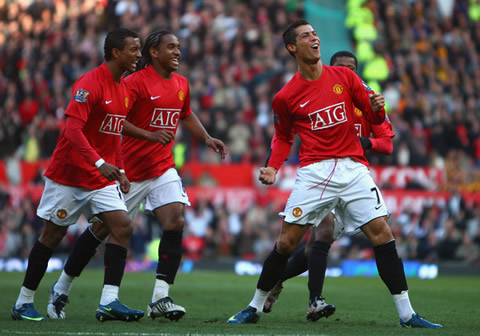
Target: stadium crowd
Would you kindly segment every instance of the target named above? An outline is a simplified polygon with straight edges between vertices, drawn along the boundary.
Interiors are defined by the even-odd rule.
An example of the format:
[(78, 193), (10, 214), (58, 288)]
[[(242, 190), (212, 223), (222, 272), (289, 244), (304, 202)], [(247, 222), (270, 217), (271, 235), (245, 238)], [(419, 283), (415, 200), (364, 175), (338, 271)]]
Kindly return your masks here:
[[(48, 159), (63, 128), (65, 108), (69, 101), (71, 86), (76, 78), (98, 65), (103, 58), (101, 45), (106, 31), (121, 25), (137, 31), (143, 40), (152, 31), (164, 28), (176, 33), (182, 46), (182, 59), (179, 72), (190, 80), (192, 108), (211, 135), (224, 141), (229, 148), (228, 162), (264, 164), (274, 129), (271, 118), (271, 103), (274, 95), (296, 71), (295, 63), (283, 46), (281, 34), (287, 23), (305, 15), (301, 0), (275, 0), (237, 1), (205, 0), (190, 1), (180, 0), (98, 1), (92, 0), (20, 1), (0, 0), (0, 157), (5, 163), (10, 183), (15, 184), (19, 177), (18, 162)], [(480, 267), (480, 206), (461, 200), (460, 191), (480, 191), (480, 21), (469, 15), (469, 0), (457, 0), (446, 14), (439, 9), (435, 0), (397, 1), (364, 1), (363, 6), (373, 13), (378, 36), (374, 44), (375, 52), (387, 61), (389, 77), (379, 82), (389, 105), (389, 114), (395, 133), (393, 154), (389, 156), (367, 155), (372, 164), (429, 166), (447, 169), (447, 183), (443, 188), (453, 193), (445, 207), (433, 206), (424, 208), (421, 214), (407, 212), (389, 218), (401, 257), (431, 262), (451, 260), (463, 261)], [(273, 202), (264, 206), (253, 206), (242, 214), (200, 199), (186, 213), (185, 248), (190, 258), (231, 256), (262, 260), (268, 253), (277, 234), (278, 205)], [(8, 187), (0, 186), (0, 257), (26, 257), (42, 226), (35, 214), (37, 204), (27, 197), (14, 207), (11, 203)], [(218, 164), (217, 156), (180, 129), (176, 141), (178, 162), (193, 161)], [(370, 259), (373, 251), (361, 236), (343, 237), (332, 246), (331, 258)], [(131, 255), (139, 257), (145, 254), (146, 245), (159, 230), (151, 217), (142, 215), (134, 219), (135, 231), (131, 244)], [(68, 252), (73, 240), (86, 224), (80, 223), (56, 251)], [(292, 154), (288, 162), (296, 164), (296, 156)]]

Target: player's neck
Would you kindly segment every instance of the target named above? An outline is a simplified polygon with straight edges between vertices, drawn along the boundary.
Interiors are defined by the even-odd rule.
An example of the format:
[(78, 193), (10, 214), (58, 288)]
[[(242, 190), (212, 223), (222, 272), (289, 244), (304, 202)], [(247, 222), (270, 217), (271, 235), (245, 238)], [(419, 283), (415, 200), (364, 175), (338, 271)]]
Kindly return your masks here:
[(298, 71), (303, 79), (308, 80), (316, 80), (320, 78), (323, 72), (323, 64), (321, 60), (320, 59), (317, 63), (311, 64), (303, 63), (299, 63), (298, 70)]
[(112, 62), (106, 62), (106, 64), (110, 71), (114, 80), (116, 83), (120, 83), (120, 81), (122, 74), (126, 71), (125, 69), (121, 69), (116, 63)]
[(154, 69), (161, 78), (168, 80), (172, 78), (172, 72), (170, 71), (168, 71), (161, 67), (157, 65), (154, 64), (152, 65)]

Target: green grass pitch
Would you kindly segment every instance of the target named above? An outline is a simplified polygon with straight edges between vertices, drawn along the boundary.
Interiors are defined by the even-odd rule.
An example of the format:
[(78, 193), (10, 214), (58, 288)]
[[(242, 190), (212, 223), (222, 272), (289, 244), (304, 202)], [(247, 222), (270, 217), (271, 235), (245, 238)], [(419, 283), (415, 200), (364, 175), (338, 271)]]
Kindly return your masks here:
[[(0, 272), (0, 335), (66, 335), (70, 336), (119, 335), (338, 335), (480, 335), (480, 277), (453, 277), (442, 276), (433, 280), (408, 279), (411, 302), (416, 311), (430, 320), (444, 325), (444, 329), (437, 330), (405, 329), (397, 327), (398, 317), (390, 294), (379, 278), (326, 278), (324, 293), (328, 303), (336, 304), (337, 312), (328, 319), (321, 319), (313, 324), (305, 319), (308, 298), (307, 279), (303, 277), (292, 279), (287, 282), (278, 302), (271, 314), (263, 314), (259, 322), (253, 325), (231, 325), (226, 323), (228, 318), (245, 307), (251, 300), (258, 276), (239, 276), (231, 272), (217, 272), (195, 271), (190, 274), (178, 274), (175, 285), (170, 288), (170, 296), (187, 310), (185, 317), (177, 322), (161, 319), (152, 320), (145, 318), (138, 322), (109, 321), (102, 323), (95, 320), (95, 311), (98, 305), (103, 281), (103, 272), (99, 270), (87, 270), (75, 281), (67, 308), (67, 319), (56, 321), (50, 320), (40, 323), (13, 321), (10, 316), (10, 310), (18, 295), (24, 274)], [(153, 272), (125, 273), (120, 291), (120, 300), (132, 308), (145, 310), (151, 298), (154, 281)], [(35, 308), (45, 316), (48, 297), (48, 289), (59, 276), (59, 271), (45, 275), (36, 294)]]

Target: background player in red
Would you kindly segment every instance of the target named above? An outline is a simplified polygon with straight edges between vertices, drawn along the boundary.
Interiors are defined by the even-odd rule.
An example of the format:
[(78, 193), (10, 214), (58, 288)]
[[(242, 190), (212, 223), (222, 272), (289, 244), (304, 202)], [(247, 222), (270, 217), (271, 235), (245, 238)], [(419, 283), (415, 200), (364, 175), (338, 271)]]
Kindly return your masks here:
[[(182, 257), (182, 239), (184, 224), (184, 205), (190, 205), (188, 198), (175, 167), (172, 152), (173, 141), (180, 121), (192, 134), (205, 142), (207, 146), (219, 153), (225, 159), (226, 148), (222, 141), (209, 136), (197, 117), (191, 110), (189, 85), (186, 78), (175, 73), (181, 56), (179, 40), (170, 31), (162, 30), (149, 35), (142, 51), (142, 58), (137, 71), (126, 78), (127, 85), (130, 91), (132, 110), (128, 113), (123, 132), (125, 136), (122, 143), (126, 175), (132, 183), (130, 191), (125, 197), (130, 218), (135, 219), (142, 201), (146, 210), (152, 212), (164, 229), (158, 252), (159, 256), (154, 289), (151, 303), (147, 307), (149, 316), (153, 318), (161, 316), (173, 320), (179, 320), (186, 312), (183, 306), (175, 304), (169, 296), (169, 288), (174, 281)], [(86, 230), (82, 235), (87, 243), (75, 245), (63, 273), (55, 286), (55, 291), (62, 291), (63, 295), (68, 295), (75, 274), (70, 273), (66, 267), (70, 264), (81, 264), (83, 268), (94, 253), (98, 245), (109, 233), (94, 223), (91, 230)]]
[[(317, 259), (313, 266), (316, 271), (309, 273), (309, 286), (317, 293), (314, 293), (324, 301), (312, 311), (307, 311), (307, 319), (315, 321), (322, 317), (327, 317), (335, 312), (335, 307), (330, 304), (326, 304), (321, 294), (322, 292), (326, 269), (329, 250), (331, 245), (336, 238), (337, 240), (343, 229), (343, 225), (337, 221), (335, 222), (334, 213), (329, 213), (319, 226), (313, 228), (306, 247), (302, 247), (295, 252), (289, 260), (285, 271), (282, 275), (280, 280), (270, 292), (268, 297), (265, 303), (263, 311), (268, 313), (272, 310), (283, 288), (282, 283), (286, 280), (301, 274), (308, 270), (308, 257), (311, 251), (315, 254)], [(395, 136), (390, 123), (387, 118), (382, 124), (378, 125), (371, 124), (362, 117), (362, 112), (358, 109), (354, 107), (353, 121), (364, 150), (371, 150), (383, 154), (391, 154), (393, 150), (392, 138)], [(346, 67), (357, 73), (358, 62), (354, 54), (347, 51), (340, 51), (331, 56), (330, 65)], [(369, 138), (372, 133), (373, 138)]]
[[(35, 292), (47, 268), (48, 262), (55, 248), (66, 233), (69, 225), (75, 224), (81, 213), (90, 221), (94, 216), (100, 219), (99, 225), (103, 226), (110, 234), (105, 250), (105, 275), (102, 296), (96, 314), (97, 319), (139, 320), (144, 315), (143, 311), (131, 309), (119, 302), (118, 293), (126, 262), (127, 249), (132, 230), (122, 192), (127, 193), (130, 188), (130, 183), (124, 174), (120, 143), (121, 134), (129, 106), (129, 96), (127, 88), (121, 76), (126, 71), (134, 71), (140, 56), (140, 41), (136, 33), (128, 29), (120, 28), (107, 33), (104, 44), (105, 62), (98, 67), (79, 78), (72, 87), (72, 98), (66, 110), (66, 127), (59, 140), (45, 173), (46, 181), (45, 188), (36, 214), (44, 220), (44, 227), (40, 237), (30, 253), (28, 265), (20, 295), (12, 309), (11, 314), (14, 319), (32, 321), (42, 321), (46, 319), (35, 310), (33, 305)], [(58, 301), (65, 303), (66, 297), (57, 296)]]
[[(333, 209), (345, 224), (347, 231), (362, 230), (374, 245), (374, 251), (380, 276), (392, 294), (403, 326), (414, 327), (438, 328), (442, 326), (428, 322), (413, 311), (408, 296), (408, 290), (402, 262), (397, 253), (394, 238), (385, 218), (388, 212), (380, 192), (369, 173), (366, 159), (353, 122), (354, 105), (359, 108), (370, 123), (380, 124), (385, 120), (384, 99), (381, 94), (374, 94), (368, 86), (364, 85), (355, 73), (344, 67), (323, 66), (320, 55), (320, 41), (314, 28), (306, 20), (297, 20), (288, 27), (283, 35), (285, 47), (298, 63), (298, 71), (275, 97), (272, 104), (275, 120), (276, 140), (273, 144), (271, 157), (266, 167), (260, 169), (260, 181), (265, 184), (274, 184), (278, 170), (290, 152), (294, 133), (298, 134), (301, 140), (300, 163), (295, 184), (284, 211), (280, 214), (283, 218), (282, 228), (274, 249), (265, 260), (253, 299), (247, 307), (229, 319), (227, 323), (256, 323), (259, 319), (268, 293), (281, 277), (290, 255), (311, 225), (318, 225)], [(317, 306), (323, 303), (321, 297), (310, 297), (309, 310), (315, 311)], [(310, 254), (310, 267), (313, 258)]]

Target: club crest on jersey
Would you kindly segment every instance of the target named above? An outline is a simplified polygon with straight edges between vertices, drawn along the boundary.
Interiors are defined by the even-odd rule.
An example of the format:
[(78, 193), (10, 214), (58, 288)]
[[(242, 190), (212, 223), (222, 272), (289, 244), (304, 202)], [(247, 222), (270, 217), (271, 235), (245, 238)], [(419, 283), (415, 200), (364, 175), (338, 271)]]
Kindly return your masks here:
[(333, 92), (339, 95), (343, 93), (343, 86), (339, 84), (335, 84), (333, 87)]
[(313, 131), (328, 128), (346, 122), (347, 120), (346, 112), (345, 107), (345, 103), (341, 102), (316, 111), (309, 114), (309, 117), (311, 121), (311, 128)]
[(299, 218), (303, 213), (302, 209), (298, 207), (296, 207), (292, 210), (292, 214), (295, 218)]
[(78, 89), (75, 94), (73, 98), (74, 98), (74, 100), (80, 103), (85, 103), (86, 101), (86, 99), (89, 94), (89, 92), (83, 89)]
[(127, 116), (119, 115), (107, 114), (104, 119), (99, 130), (100, 132), (108, 134), (120, 135), (122, 133), (123, 129), (124, 121), (126, 117)]
[(183, 101), (185, 98), (185, 94), (181, 89), (178, 93), (178, 97), (180, 101)]
[(180, 117), (180, 113), (181, 109), (173, 109), (159, 108), (155, 108), (153, 112), (152, 118), (150, 124), (151, 127), (159, 128), (176, 129)]
[(56, 214), (57, 218), (62, 219), (66, 218), (67, 216), (67, 211), (63, 209), (58, 209), (60, 210), (57, 210)]
[(372, 90), (365, 81), (362, 81), (362, 84), (367, 92), (373, 91)]
[(124, 101), (126, 109), (127, 107), (128, 109), (129, 103), (129, 98), (127, 97), (125, 97)]
[(362, 111), (355, 107), (354, 106), (354, 111), (355, 115), (358, 115), (356, 116), (361, 117), (363, 115)]

